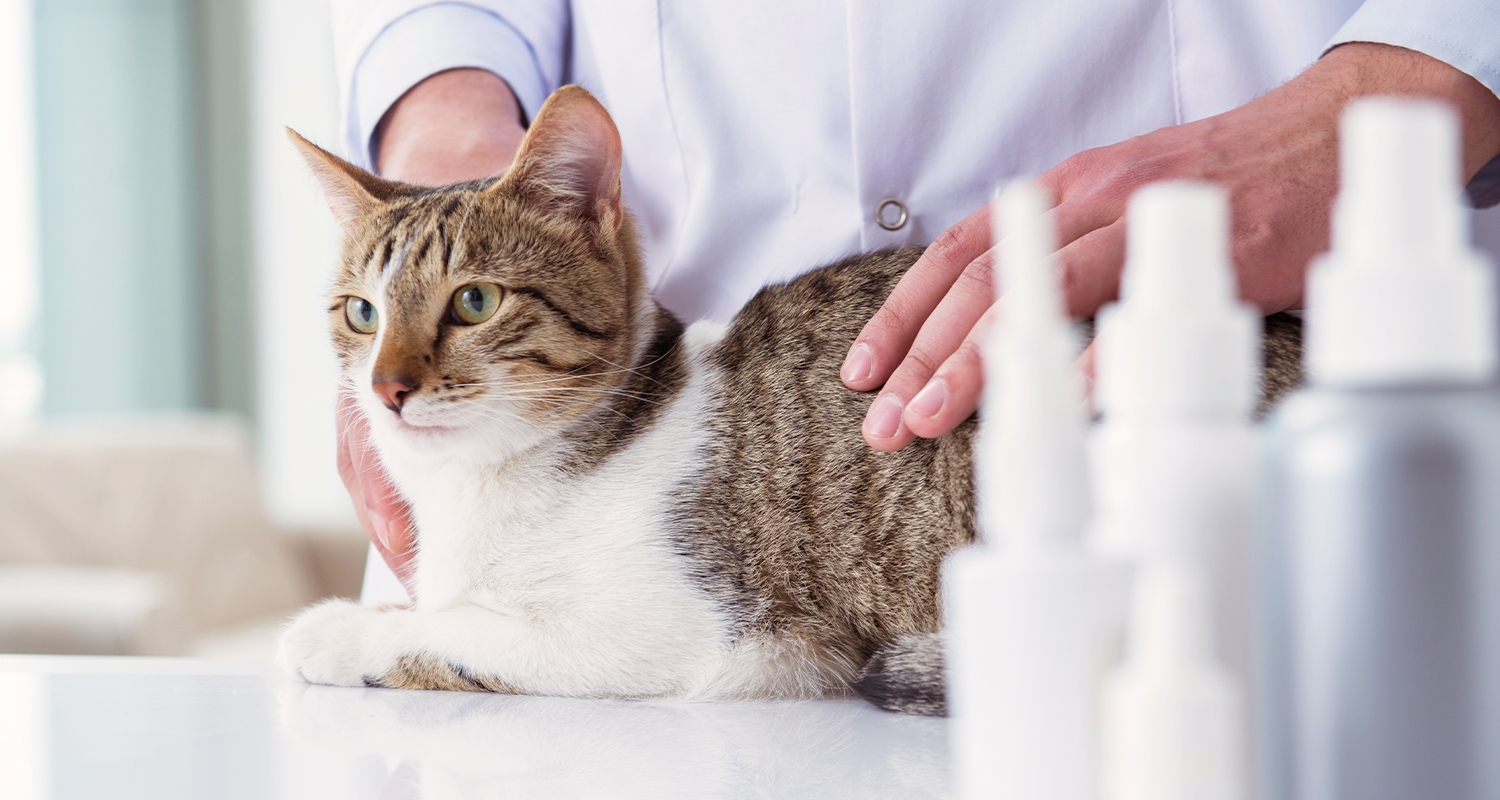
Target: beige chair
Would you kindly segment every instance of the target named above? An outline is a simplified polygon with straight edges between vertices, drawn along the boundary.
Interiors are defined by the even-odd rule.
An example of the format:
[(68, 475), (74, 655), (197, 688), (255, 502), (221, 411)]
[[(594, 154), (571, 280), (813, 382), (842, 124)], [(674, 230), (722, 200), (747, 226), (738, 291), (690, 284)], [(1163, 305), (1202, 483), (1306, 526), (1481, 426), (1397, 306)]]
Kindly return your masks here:
[[(319, 586), (319, 566), (305, 542), (274, 527), (263, 510), (249, 437), (243, 426), (229, 417), (187, 416), (89, 422), (50, 422), (32, 430), (0, 438), (0, 652), (105, 653), (166, 655), (189, 652), (202, 638), (257, 626), (267, 642), (279, 620), (325, 590)], [(361, 539), (347, 536), (338, 556), (353, 563), (340, 568), (358, 575)]]

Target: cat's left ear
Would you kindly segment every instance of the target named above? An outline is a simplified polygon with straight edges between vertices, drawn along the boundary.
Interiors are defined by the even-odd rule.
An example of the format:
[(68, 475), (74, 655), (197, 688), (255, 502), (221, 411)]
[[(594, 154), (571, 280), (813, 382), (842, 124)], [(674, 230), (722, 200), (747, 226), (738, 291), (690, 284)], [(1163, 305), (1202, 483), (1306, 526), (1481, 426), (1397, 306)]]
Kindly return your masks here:
[(502, 184), (521, 187), (546, 206), (571, 215), (598, 222), (606, 231), (617, 229), (623, 218), (620, 178), (622, 159), (622, 147), (618, 131), (607, 111), (588, 91), (578, 86), (565, 86), (551, 95), (536, 115)]
[(286, 132), (318, 182), (340, 227), (347, 231), (361, 218), (381, 204), (410, 191), (410, 186), (381, 178), (324, 150), (306, 139), (290, 128)]

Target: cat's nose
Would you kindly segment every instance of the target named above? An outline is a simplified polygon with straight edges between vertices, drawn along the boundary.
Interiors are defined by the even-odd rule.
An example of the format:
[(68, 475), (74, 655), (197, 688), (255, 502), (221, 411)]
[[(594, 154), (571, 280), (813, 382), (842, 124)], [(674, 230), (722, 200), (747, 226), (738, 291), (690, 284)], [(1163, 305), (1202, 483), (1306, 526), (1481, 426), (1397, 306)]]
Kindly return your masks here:
[(399, 414), (406, 398), (416, 387), (410, 379), (403, 377), (393, 377), (375, 381), (372, 386), (374, 392), (382, 398), (387, 408)]

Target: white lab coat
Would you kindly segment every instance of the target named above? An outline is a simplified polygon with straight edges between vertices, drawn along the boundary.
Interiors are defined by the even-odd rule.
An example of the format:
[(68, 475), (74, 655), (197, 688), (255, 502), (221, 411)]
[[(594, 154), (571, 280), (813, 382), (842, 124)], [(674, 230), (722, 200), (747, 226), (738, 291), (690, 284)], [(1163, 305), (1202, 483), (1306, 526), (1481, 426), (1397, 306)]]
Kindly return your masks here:
[[(1228, 110), (1287, 80), (1340, 40), (1386, 41), (1431, 52), (1499, 88), (1500, 4), (1487, 0), (1373, 0), (1352, 20), (1360, 0), (951, 0), (761, 0), (752, 3), (699, 0), (466, 0), (334, 0), (335, 36), (348, 154), (366, 164), (368, 136), (388, 104), (421, 78), (446, 67), (471, 65), (492, 68), (512, 83), (529, 116), (552, 88), (575, 81), (599, 95), (618, 123), (625, 148), (625, 196), (642, 225), (649, 269), (660, 300), (683, 317), (728, 319), (760, 286), (854, 252), (925, 243), (985, 202), (1010, 177), (1041, 173), (1076, 152)], [(875, 208), (886, 197), (900, 199), (911, 212), (906, 226), (892, 232), (876, 225)], [(1486, 39), (1467, 40), (1487, 20)], [(508, 25), (520, 41), (492, 33)]]
[[(1228, 110), (1288, 80), (1338, 41), (1381, 41), (1427, 51), (1500, 90), (1500, 4), (1489, 0), (1368, 0), (1275, 0), (951, 0), (771, 0), (724, 2), (705, 0), (465, 0), (334, 0), (335, 47), (343, 100), (345, 149), (354, 160), (369, 165), (369, 134), (390, 104), (424, 76), (461, 65), (492, 69), (511, 84), (529, 118), (550, 90), (578, 82), (601, 98), (622, 131), (625, 198), (641, 224), (650, 276), (660, 301), (685, 319), (728, 319), (760, 287), (846, 255), (881, 248), (924, 244), (984, 203), (1008, 178), (1038, 174), (1082, 150)], [(876, 207), (894, 197), (910, 211), (905, 225), (890, 231), (876, 223)]]

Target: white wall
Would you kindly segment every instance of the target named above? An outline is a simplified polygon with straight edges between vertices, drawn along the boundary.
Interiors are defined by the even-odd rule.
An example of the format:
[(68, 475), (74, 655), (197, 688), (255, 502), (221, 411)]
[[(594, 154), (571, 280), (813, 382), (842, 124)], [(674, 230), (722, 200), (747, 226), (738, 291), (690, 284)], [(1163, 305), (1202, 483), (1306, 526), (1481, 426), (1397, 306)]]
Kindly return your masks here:
[(283, 132), (290, 125), (311, 140), (327, 145), (336, 141), (337, 102), (327, 0), (251, 0), (252, 125), (258, 373), (263, 483), (271, 515), (280, 524), (293, 527), (341, 527), (356, 530), (352, 509), (336, 473), (333, 416), (337, 371), (326, 328), (325, 291), (331, 280), (338, 241), (332, 218), (317, 188)]
[(0, 427), (7, 427), (35, 417), (42, 399), (42, 374), (36, 358), (35, 326), (38, 302), (36, 158), (34, 135), (35, 130), (33, 29), (32, 0), (0, 0)]

